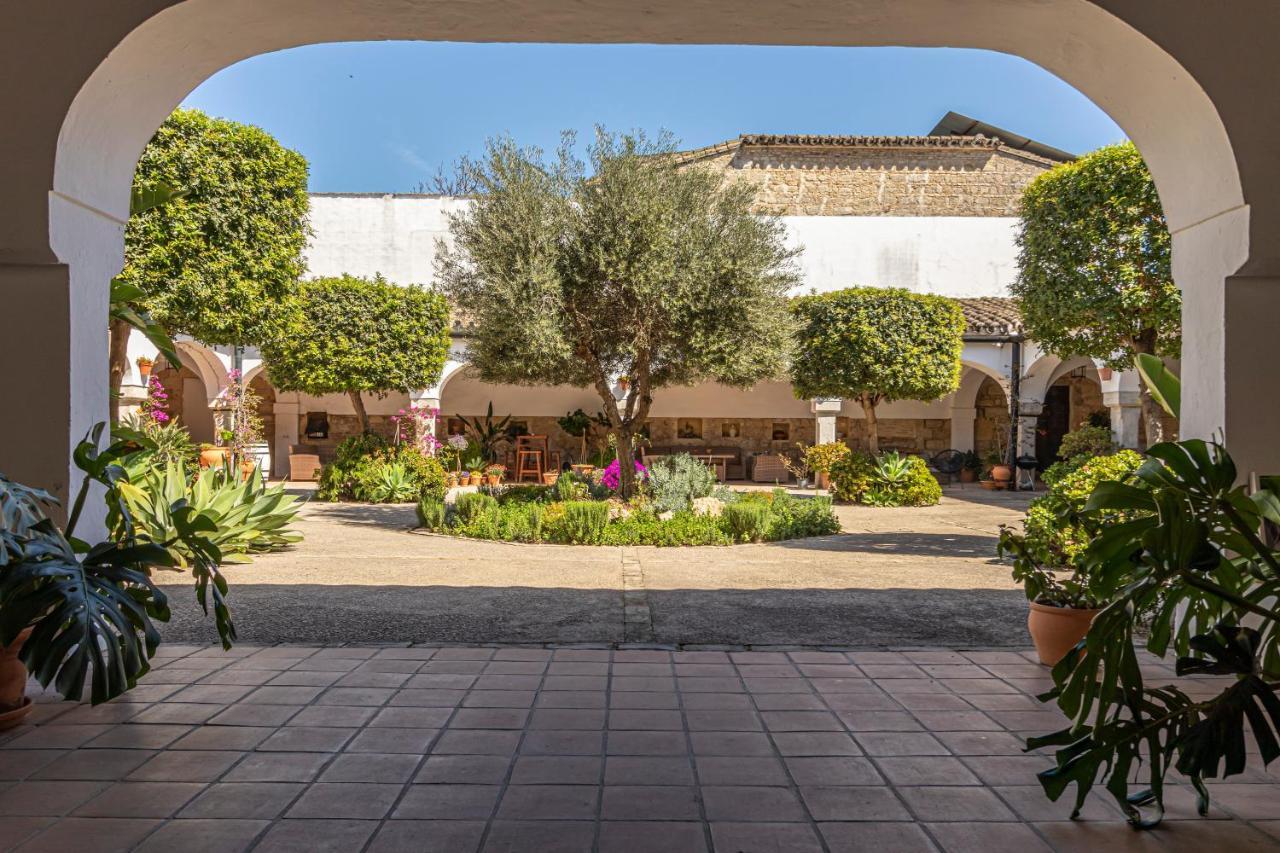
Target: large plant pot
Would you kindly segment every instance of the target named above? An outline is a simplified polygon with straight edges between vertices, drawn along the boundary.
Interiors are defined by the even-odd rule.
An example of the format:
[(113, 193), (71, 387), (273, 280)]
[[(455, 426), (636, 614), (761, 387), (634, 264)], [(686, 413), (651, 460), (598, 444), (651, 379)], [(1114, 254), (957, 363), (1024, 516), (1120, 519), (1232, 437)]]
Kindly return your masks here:
[(545, 471), (542, 476), (544, 485), (550, 486), (554, 486), (558, 480), (560, 472), (556, 471)]
[(830, 475), (826, 472), (816, 472), (814, 475), (815, 488), (825, 490), (830, 488)]
[(230, 459), (230, 448), (226, 447), (212, 447), (214, 448), (201, 449), (199, 457), (199, 463), (201, 468), (214, 468), (221, 467), (226, 459)]
[(240, 462), (239, 467), (242, 481), (247, 481), (252, 475), (258, 466), (255, 460), (249, 459), (245, 459)]
[(966, 468), (959, 471), (959, 479), (961, 483), (973, 483), (977, 481), (977, 474), (973, 469)]
[(1092, 620), (1100, 610), (1057, 607), (1029, 602), (1028, 628), (1041, 662), (1048, 666), (1055, 666), (1087, 634)]
[(0, 649), (0, 730), (11, 728), (19, 724), (32, 710), (31, 700), (24, 695), (28, 676), (26, 668), (18, 657), (19, 651), (32, 632), (32, 628), (27, 628), (10, 644)]
[(1001, 483), (1007, 483), (1013, 479), (1013, 469), (1007, 465), (994, 465), (991, 470), (991, 475), (994, 480)]
[(498, 487), (501, 479), (500, 475), (486, 475), (487, 483), (490, 487)]

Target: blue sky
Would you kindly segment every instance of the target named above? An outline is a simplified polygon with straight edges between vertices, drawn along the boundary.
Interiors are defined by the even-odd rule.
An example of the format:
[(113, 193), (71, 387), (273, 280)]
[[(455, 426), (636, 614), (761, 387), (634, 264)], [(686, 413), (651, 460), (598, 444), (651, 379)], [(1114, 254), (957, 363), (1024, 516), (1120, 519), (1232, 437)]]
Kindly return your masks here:
[(1125, 138), (1123, 131), (1089, 100), (1062, 81), (1022, 59), (983, 51), (949, 49), (606, 45), (539, 45), (382, 42), (310, 46), (257, 57), (223, 70), (196, 89), (184, 102), (214, 115), (259, 125), (310, 159), (313, 192), (407, 192), (461, 155), (481, 152), (485, 138), (509, 132), (520, 144), (554, 148), (562, 129), (575, 129), (584, 137), (597, 122), (613, 129), (669, 130), (689, 148), (747, 133), (924, 134), (950, 109), (1076, 153)]

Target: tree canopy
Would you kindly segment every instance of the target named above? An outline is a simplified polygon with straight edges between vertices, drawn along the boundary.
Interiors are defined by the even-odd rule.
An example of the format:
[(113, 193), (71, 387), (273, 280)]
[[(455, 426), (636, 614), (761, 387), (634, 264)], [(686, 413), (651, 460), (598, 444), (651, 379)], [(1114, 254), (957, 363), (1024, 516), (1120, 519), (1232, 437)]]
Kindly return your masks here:
[(905, 399), (931, 401), (947, 395), (958, 387), (965, 321), (958, 303), (946, 297), (915, 293), (902, 289), (855, 287), (833, 292), (804, 296), (793, 300), (790, 306), (799, 326), (791, 368), (792, 385), (798, 398), (846, 398), (859, 400), (866, 418), (870, 451), (879, 452), (876, 407), (881, 401)]
[[(791, 329), (784, 298), (797, 279), (780, 221), (751, 213), (752, 189), (728, 184), (708, 169), (678, 165), (673, 140), (599, 131), (589, 150), (590, 172), (570, 154), (571, 135), (553, 159), (518, 147), (508, 138), (489, 142), (485, 156), (467, 167), (477, 192), (468, 210), (452, 219), (453, 247), (441, 245), (437, 263), (438, 281), (476, 326), (468, 354), (482, 381), (528, 385), (568, 384), (596, 389), (617, 438), (624, 492), (632, 488), (633, 435), (644, 425), (655, 388), (710, 380), (741, 387), (781, 374)], [(612, 390), (620, 375), (630, 379), (620, 401)]]
[[(1181, 297), (1170, 272), (1171, 241), (1158, 194), (1146, 166), (1134, 144), (1110, 145), (1046, 172), (1028, 186), (1020, 203), (1019, 275), (1011, 290), (1020, 298), (1026, 333), (1046, 350), (1061, 357), (1084, 356), (1099, 359), (1114, 369), (1130, 369), (1137, 353), (1177, 357), (1180, 349)], [(1143, 394), (1149, 439), (1160, 437), (1160, 421), (1154, 405)]]
[(143, 191), (165, 184), (185, 193), (163, 206), (130, 218), (126, 231), (125, 265), (119, 279), (142, 290), (141, 306), (170, 331), (186, 333), (208, 344), (255, 344), (264, 335), (264, 319), (278, 301), (290, 296), (304, 267), (302, 256), (308, 230), (307, 162), (302, 155), (284, 147), (260, 128), (208, 116), (195, 109), (178, 109), (161, 126), (142, 153), (135, 175), (134, 188)]
[(449, 307), (443, 295), (415, 286), (397, 286), (378, 276), (373, 280), (348, 275), (300, 281), (298, 294), (279, 315), (261, 349), (271, 382), (279, 390), (313, 394), (348, 393), (366, 432), (369, 423), (360, 392), (381, 394), (427, 388), (438, 383), (449, 349)]

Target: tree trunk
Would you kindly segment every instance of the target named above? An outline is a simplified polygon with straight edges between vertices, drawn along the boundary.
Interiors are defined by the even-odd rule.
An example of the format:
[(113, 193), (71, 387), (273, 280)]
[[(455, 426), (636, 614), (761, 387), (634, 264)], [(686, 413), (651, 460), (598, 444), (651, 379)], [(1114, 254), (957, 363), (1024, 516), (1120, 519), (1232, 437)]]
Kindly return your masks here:
[(368, 415), (363, 402), (361, 392), (353, 390), (348, 393), (360, 422), (362, 432), (366, 433), (370, 431), (369, 420)]
[(1140, 393), (1141, 410), (1145, 428), (1146, 446), (1150, 447), (1166, 440), (1163, 417), (1164, 411), (1151, 395), (1144, 381)]
[(864, 394), (859, 396), (867, 427), (868, 451), (873, 455), (879, 455), (878, 430), (878, 423), (875, 404), (870, 397)]
[(625, 500), (635, 495), (635, 464), (634, 441), (629, 422), (618, 429), (616, 446), (618, 458), (620, 479), (619, 490), (621, 495)]
[(128, 344), (131, 328), (130, 324), (120, 319), (112, 319), (109, 324), (109, 415), (111, 423), (118, 423), (120, 411), (119, 394), (128, 365)]

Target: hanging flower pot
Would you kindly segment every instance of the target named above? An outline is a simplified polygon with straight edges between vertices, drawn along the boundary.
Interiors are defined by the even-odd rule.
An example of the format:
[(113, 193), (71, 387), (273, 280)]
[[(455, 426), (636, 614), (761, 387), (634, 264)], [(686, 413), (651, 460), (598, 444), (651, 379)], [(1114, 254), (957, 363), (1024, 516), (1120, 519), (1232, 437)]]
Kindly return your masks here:
[(154, 363), (153, 360), (143, 355), (136, 360), (140, 380), (139, 384), (146, 385), (148, 384)]

